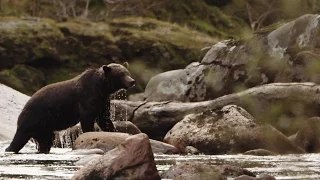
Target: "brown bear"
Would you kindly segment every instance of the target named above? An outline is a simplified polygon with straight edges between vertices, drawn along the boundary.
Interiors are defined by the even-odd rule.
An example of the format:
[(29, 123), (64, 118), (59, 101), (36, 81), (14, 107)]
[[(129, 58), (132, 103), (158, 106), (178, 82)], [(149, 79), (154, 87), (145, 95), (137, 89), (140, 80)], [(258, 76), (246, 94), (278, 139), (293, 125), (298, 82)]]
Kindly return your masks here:
[(93, 131), (95, 120), (103, 131), (114, 131), (114, 127), (110, 117), (109, 107), (110, 103), (109, 95), (121, 89), (127, 89), (135, 85), (135, 81), (127, 70), (128, 62), (122, 65), (113, 63), (108, 65), (104, 65), (100, 68), (87, 70), (73, 79), (48, 85), (40, 89), (27, 102), (18, 118), (16, 133), (9, 147), (4, 151), (18, 153), (31, 138), (35, 139), (38, 143), (38, 151), (41, 153), (49, 153), (53, 143), (54, 131), (63, 130), (75, 125), (80, 121), (83, 132)]

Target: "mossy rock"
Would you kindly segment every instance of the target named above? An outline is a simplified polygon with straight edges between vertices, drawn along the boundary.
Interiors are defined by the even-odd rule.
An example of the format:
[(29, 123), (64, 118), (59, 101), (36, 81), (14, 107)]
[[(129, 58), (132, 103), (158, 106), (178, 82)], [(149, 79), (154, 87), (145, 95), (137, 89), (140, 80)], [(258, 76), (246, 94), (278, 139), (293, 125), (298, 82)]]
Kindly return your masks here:
[(55, 25), (54, 21), (47, 19), (31, 18), (33, 19), (22, 19), (11, 17), (1, 17), (0, 20), (0, 35), (1, 33), (0, 42), (1, 51), (0, 56), (0, 67), (2, 68), (11, 67), (15, 64), (22, 63), (28, 63), (45, 56), (52, 57), (57, 56), (57, 48), (56, 48), (63, 38), (63, 35), (60, 31)]
[(0, 83), (4, 84), (13, 88), (28, 95), (32, 95), (35, 91), (39, 89), (45, 85), (45, 78), (43, 73), (37, 69), (34, 68), (30, 66), (24, 65), (15, 65), (12, 69), (8, 69), (6, 70), (0, 71)]
[(183, 68), (189, 63), (197, 60), (197, 56), (202, 48), (214, 44), (220, 40), (218, 39), (188, 28), (166, 22), (148, 18), (144, 18), (126, 18), (116, 19), (111, 22), (113, 29), (113, 33), (116, 39), (116, 44), (122, 51), (124, 56), (128, 59), (133, 57), (136, 59), (138, 58), (146, 60), (147, 64), (152, 64), (163, 70), (167, 70), (179, 68)]

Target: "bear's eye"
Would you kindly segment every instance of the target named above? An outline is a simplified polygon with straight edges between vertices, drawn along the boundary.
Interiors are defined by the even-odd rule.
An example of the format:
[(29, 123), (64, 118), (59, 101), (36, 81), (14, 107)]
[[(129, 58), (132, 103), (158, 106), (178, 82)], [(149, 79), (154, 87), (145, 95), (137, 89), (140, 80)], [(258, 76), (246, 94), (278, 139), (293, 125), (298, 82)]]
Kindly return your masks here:
[(126, 76), (126, 73), (124, 72), (122, 72), (118, 75), (122, 76)]

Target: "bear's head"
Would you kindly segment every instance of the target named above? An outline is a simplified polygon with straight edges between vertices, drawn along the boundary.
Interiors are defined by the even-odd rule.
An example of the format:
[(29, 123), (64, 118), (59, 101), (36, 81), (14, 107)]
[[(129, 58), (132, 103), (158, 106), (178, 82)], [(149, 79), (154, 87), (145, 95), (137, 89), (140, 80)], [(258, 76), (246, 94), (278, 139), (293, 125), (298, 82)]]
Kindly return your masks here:
[(113, 93), (121, 89), (127, 89), (134, 86), (135, 85), (135, 81), (131, 76), (130, 72), (126, 69), (130, 66), (129, 65), (126, 61), (125, 63), (121, 65), (121, 64), (112, 63), (108, 65), (103, 65), (102, 68), (103, 71), (107, 81), (109, 90), (111, 90), (111, 93)]

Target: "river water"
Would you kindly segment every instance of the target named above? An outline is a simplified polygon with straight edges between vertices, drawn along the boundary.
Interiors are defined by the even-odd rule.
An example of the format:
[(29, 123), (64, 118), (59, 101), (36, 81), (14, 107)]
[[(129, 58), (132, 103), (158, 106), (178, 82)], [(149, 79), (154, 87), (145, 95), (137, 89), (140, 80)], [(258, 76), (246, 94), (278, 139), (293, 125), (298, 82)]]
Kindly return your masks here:
[[(267, 173), (268, 174), (273, 175), (278, 179), (320, 179), (320, 154), (302, 154), (300, 155), (263, 156), (233, 155), (192, 155), (188, 156), (174, 155), (155, 155), (158, 170), (161, 171), (166, 170), (176, 162), (191, 161), (201, 161), (205, 163), (216, 164), (224, 164), (237, 165), (247, 169), (257, 174)], [(71, 149), (67, 148), (52, 148), (51, 153), (49, 154), (35, 154), (36, 150), (34, 145), (28, 144), (21, 150), (21, 154), (5, 154), (4, 150), (8, 145), (9, 142), (0, 142), (0, 179), (60, 179), (70, 179), (72, 176), (80, 167), (73, 164), (85, 155), (70, 155)]]

